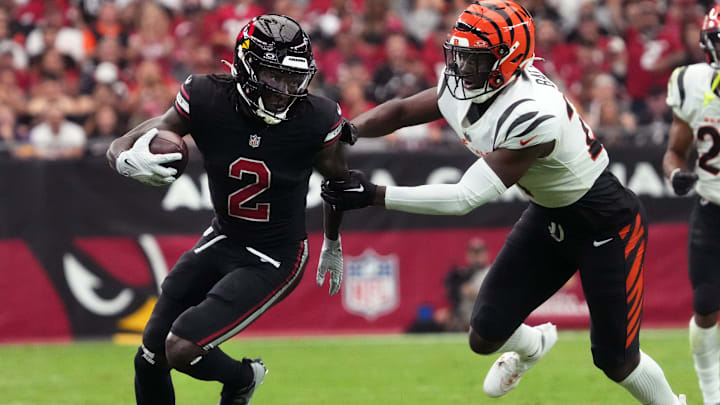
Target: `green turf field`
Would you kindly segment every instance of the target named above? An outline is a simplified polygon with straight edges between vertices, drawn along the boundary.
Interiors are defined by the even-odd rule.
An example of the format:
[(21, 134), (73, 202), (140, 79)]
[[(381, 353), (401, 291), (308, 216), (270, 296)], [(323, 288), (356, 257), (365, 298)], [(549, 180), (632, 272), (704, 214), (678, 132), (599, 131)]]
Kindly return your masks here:
[[(496, 356), (480, 357), (469, 351), (464, 335), (379, 336), (337, 338), (259, 339), (234, 340), (223, 345), (224, 349), (233, 356), (262, 356), (270, 371), (254, 398), (253, 405), (328, 404), (337, 405), (400, 404), (634, 404), (625, 391), (605, 378), (592, 364), (587, 332), (563, 332), (554, 348), (523, 380), (517, 389), (501, 399), (489, 399), (482, 393), (482, 379)], [(0, 346), (0, 405), (36, 405), (134, 404), (132, 358), (137, 347), (116, 345), (109, 343), (80, 343), (67, 345)], [(689, 404), (702, 404), (687, 344), (686, 330), (643, 331), (642, 348), (660, 363), (676, 392), (688, 394)], [(178, 405), (216, 404), (220, 387), (218, 383), (200, 382), (176, 373), (174, 377)]]

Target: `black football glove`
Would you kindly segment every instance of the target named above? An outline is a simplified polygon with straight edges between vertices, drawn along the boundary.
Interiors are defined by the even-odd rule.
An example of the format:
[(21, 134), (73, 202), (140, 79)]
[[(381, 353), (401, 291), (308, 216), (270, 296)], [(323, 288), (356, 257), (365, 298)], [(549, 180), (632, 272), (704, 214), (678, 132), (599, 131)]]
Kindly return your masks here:
[(341, 141), (350, 145), (354, 145), (358, 138), (358, 131), (357, 127), (348, 120), (344, 118), (343, 119), (342, 127), (341, 131), (340, 140)]
[(348, 178), (341, 180), (330, 180), (323, 182), (321, 189), (321, 195), (323, 199), (337, 210), (342, 210), (340, 211), (362, 208), (372, 205), (376, 195), (377, 186), (368, 180), (363, 172), (355, 170), (350, 170)]
[(685, 169), (677, 169), (672, 172), (671, 177), (671, 183), (675, 193), (679, 196), (686, 195), (694, 186), (698, 179), (698, 175), (695, 173)]

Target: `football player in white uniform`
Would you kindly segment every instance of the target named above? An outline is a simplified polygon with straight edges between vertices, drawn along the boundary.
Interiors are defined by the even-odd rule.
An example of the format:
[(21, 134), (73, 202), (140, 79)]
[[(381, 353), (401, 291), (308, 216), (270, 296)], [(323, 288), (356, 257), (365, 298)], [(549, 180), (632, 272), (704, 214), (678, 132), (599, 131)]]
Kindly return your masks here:
[[(720, 79), (720, 6), (714, 6), (706, 16), (702, 27), (700, 44), (707, 56), (707, 63), (700, 63), (681, 67), (675, 70), (669, 81), (667, 103), (673, 110), (674, 118), (670, 131), (669, 142), (663, 163), (665, 173), (670, 180), (676, 194), (685, 195), (694, 187), (698, 195), (690, 220), (688, 252), (690, 281), (693, 289), (693, 303), (694, 315), (689, 324), (690, 343), (696, 370), (705, 404), (720, 404), (720, 348), (717, 325), (720, 306), (720, 255), (717, 250), (720, 245), (720, 160), (720, 102), (718, 98)], [(693, 143), (697, 149), (698, 157), (694, 171), (688, 169), (688, 159)]]
[(353, 119), (359, 137), (379, 137), (406, 126), (432, 121), (444, 117), (466, 146), (479, 157), (457, 184), (441, 184), (413, 187), (375, 186), (360, 172), (354, 172), (347, 180), (324, 183), (322, 196), (341, 210), (374, 205), (407, 212), (437, 215), (462, 215), (500, 196), (509, 186), (517, 184), (532, 201), (512, 230), (480, 289), (471, 320), (470, 348), (479, 355), (503, 352), (484, 379), (484, 392), (495, 398), (515, 388), (523, 374), (540, 360), (557, 341), (557, 331), (552, 323), (531, 327), (523, 323), (527, 316), (565, 284), (578, 268), (591, 315), (592, 353), (595, 365), (643, 404), (685, 404), (684, 396), (676, 397), (657, 363), (639, 349), (639, 334), (643, 297), (643, 262), (647, 238), (645, 215), (640, 200), (607, 170), (608, 154), (566, 98), (550, 80), (533, 67), (535, 26), (529, 12), (512, 0), (475, 1), (460, 15), (445, 46), (446, 68), (437, 88), (430, 89), (405, 99), (389, 101)]

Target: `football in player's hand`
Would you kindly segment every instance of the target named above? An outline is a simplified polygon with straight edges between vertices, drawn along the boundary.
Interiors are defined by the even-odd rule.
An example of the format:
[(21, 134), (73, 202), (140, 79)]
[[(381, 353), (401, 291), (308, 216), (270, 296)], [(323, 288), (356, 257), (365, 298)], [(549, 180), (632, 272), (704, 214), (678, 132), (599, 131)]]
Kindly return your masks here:
[(163, 166), (176, 168), (178, 172), (175, 177), (178, 177), (182, 174), (186, 167), (188, 162), (188, 149), (186, 144), (181, 136), (173, 132), (165, 130), (159, 130), (157, 134), (150, 143), (149, 148), (150, 152), (156, 154), (181, 153), (183, 157), (179, 160), (164, 164)]

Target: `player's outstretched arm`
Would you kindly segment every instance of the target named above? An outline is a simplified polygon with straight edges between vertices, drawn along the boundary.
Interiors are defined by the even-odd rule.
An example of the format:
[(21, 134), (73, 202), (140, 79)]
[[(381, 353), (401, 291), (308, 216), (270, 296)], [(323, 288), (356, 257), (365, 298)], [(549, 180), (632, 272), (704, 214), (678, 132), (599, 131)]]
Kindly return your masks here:
[[(342, 281), (343, 264), (341, 239), (339, 231), (342, 220), (342, 211), (337, 210), (325, 201), (323, 205), (324, 217), (324, 240), (316, 276), (317, 285), (322, 287), (326, 275), (329, 271), (331, 277), (330, 281), (329, 294), (334, 295), (339, 291)], [(315, 159), (313, 166), (326, 180), (341, 179), (347, 177), (347, 165), (345, 160), (343, 148), (341, 143), (337, 142), (329, 147), (322, 150)]]
[(685, 195), (691, 190), (698, 178), (697, 174), (687, 169), (687, 165), (693, 139), (693, 135), (691, 127), (682, 119), (675, 115), (670, 129), (669, 140), (666, 152), (663, 159), (663, 165), (664, 173), (671, 182), (674, 190), (677, 195)]
[(361, 114), (349, 122), (356, 127), (358, 137), (380, 137), (391, 133), (401, 128), (431, 122), (442, 118), (437, 102), (437, 88), (433, 87), (409, 97), (401, 99), (393, 99)]
[(433, 215), (464, 215), (476, 208), (499, 197), (506, 189), (517, 182), (527, 171), (536, 159), (547, 155), (554, 149), (554, 141), (519, 150), (499, 149), (491, 153), (484, 159), (479, 159), (467, 170), (459, 182), (455, 184), (437, 184), (412, 187), (377, 186), (368, 181), (362, 172), (352, 171), (350, 177), (343, 180), (330, 182), (323, 185), (322, 196), (327, 202), (343, 210), (361, 208), (370, 205), (384, 206), (389, 209), (413, 213)]

